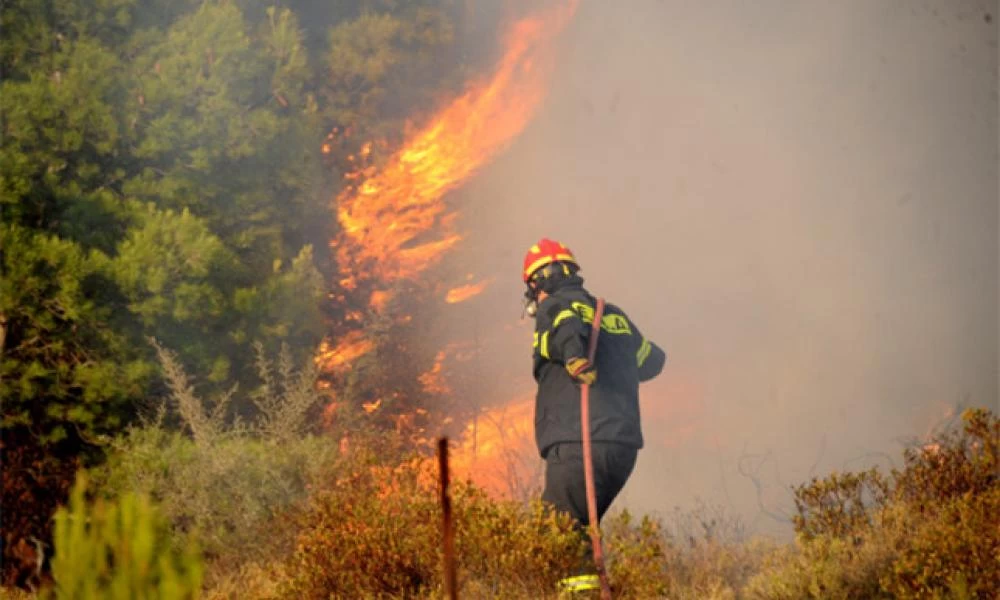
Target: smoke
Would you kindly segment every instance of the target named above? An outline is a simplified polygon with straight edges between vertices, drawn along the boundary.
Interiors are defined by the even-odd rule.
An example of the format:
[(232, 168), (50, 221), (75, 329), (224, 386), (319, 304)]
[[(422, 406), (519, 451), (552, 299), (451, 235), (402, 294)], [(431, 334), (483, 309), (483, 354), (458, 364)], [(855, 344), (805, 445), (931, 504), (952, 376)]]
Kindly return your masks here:
[(462, 208), (461, 227), (468, 236), (452, 262), (457, 271), (495, 280), (486, 293), (464, 304), (444, 307), (434, 324), (442, 337), (475, 338), (483, 347), (469, 374), (475, 382), (469, 403), (493, 405), (530, 393), (530, 322), (519, 322), (520, 263), (524, 249), (543, 235), (562, 240), (578, 254), (589, 289), (618, 304), (669, 354), (665, 373), (641, 390), (646, 444), (636, 471), (616, 506), (661, 514), (702, 500), (722, 505), (760, 531), (788, 531), (780, 516), (791, 508), (788, 486), (835, 469), (855, 469), (899, 459), (901, 447), (965, 405), (998, 408), (998, 278), (997, 3), (839, 2), (674, 3), (653, 1), (584, 3), (558, 42), (562, 53), (545, 108), (514, 145), (451, 199)]

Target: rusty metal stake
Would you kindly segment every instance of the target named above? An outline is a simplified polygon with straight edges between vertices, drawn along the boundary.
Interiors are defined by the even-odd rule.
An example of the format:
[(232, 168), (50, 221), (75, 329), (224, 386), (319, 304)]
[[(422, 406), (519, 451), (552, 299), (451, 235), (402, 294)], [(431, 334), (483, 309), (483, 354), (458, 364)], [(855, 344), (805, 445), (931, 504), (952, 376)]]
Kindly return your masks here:
[[(598, 517), (593, 467), (590, 422), (590, 385), (584, 384), (581, 387), (581, 422), (586, 494), (589, 520), (589, 530), (595, 564), (601, 587), (601, 600), (611, 600), (610, 586), (605, 568)], [(588, 350), (588, 358), (593, 366), (597, 367), (595, 362), (598, 338), (600, 333), (605, 301), (598, 297), (594, 314)]]
[(442, 510), (442, 534), (445, 586), (446, 596), (451, 600), (457, 600), (458, 596), (457, 585), (457, 574), (454, 553), (454, 527), (451, 503), (449, 492), (448, 437), (441, 437), (438, 441), (439, 474), (440, 486), (440, 499)]

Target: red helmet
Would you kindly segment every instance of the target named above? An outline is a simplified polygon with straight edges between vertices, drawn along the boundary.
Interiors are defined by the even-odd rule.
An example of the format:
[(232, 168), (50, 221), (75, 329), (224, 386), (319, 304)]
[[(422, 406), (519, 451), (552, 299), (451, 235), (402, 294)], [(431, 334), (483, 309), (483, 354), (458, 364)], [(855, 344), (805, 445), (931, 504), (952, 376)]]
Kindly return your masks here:
[(539, 269), (554, 262), (564, 262), (579, 266), (571, 251), (561, 243), (547, 238), (543, 238), (529, 249), (524, 260), (522, 276), (526, 284), (533, 273)]

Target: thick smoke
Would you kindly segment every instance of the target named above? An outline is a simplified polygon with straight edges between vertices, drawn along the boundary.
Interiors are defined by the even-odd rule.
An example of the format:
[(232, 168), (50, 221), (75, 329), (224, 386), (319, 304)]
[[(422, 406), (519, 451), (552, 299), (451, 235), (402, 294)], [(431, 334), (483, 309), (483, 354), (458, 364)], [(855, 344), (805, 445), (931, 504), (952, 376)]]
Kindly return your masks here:
[(457, 264), (496, 283), (473, 302), (444, 310), (439, 325), (485, 345), (475, 364), (476, 403), (490, 404), (530, 393), (530, 323), (518, 321), (521, 253), (542, 235), (561, 239), (577, 253), (590, 289), (621, 305), (669, 355), (665, 375), (642, 389), (647, 446), (618, 506), (662, 514), (701, 500), (722, 505), (760, 531), (788, 531), (779, 518), (790, 509), (789, 485), (835, 470), (898, 462), (901, 449), (964, 406), (998, 407), (998, 275), (997, 2), (922, 3), (858, 1), (829, 3), (761, 2), (750, 3), (585, 2), (560, 41), (560, 59), (545, 108), (508, 152), (452, 197), (462, 208), (466, 239)]

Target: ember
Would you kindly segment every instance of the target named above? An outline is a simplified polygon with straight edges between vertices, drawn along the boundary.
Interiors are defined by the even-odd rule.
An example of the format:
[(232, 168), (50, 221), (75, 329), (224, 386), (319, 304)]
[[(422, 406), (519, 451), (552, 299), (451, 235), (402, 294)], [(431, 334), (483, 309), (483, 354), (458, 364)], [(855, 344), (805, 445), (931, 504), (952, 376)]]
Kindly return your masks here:
[(445, 298), (445, 302), (449, 304), (454, 304), (463, 302), (478, 295), (484, 291), (493, 280), (485, 280), (475, 284), (468, 284), (453, 288), (448, 291)]

